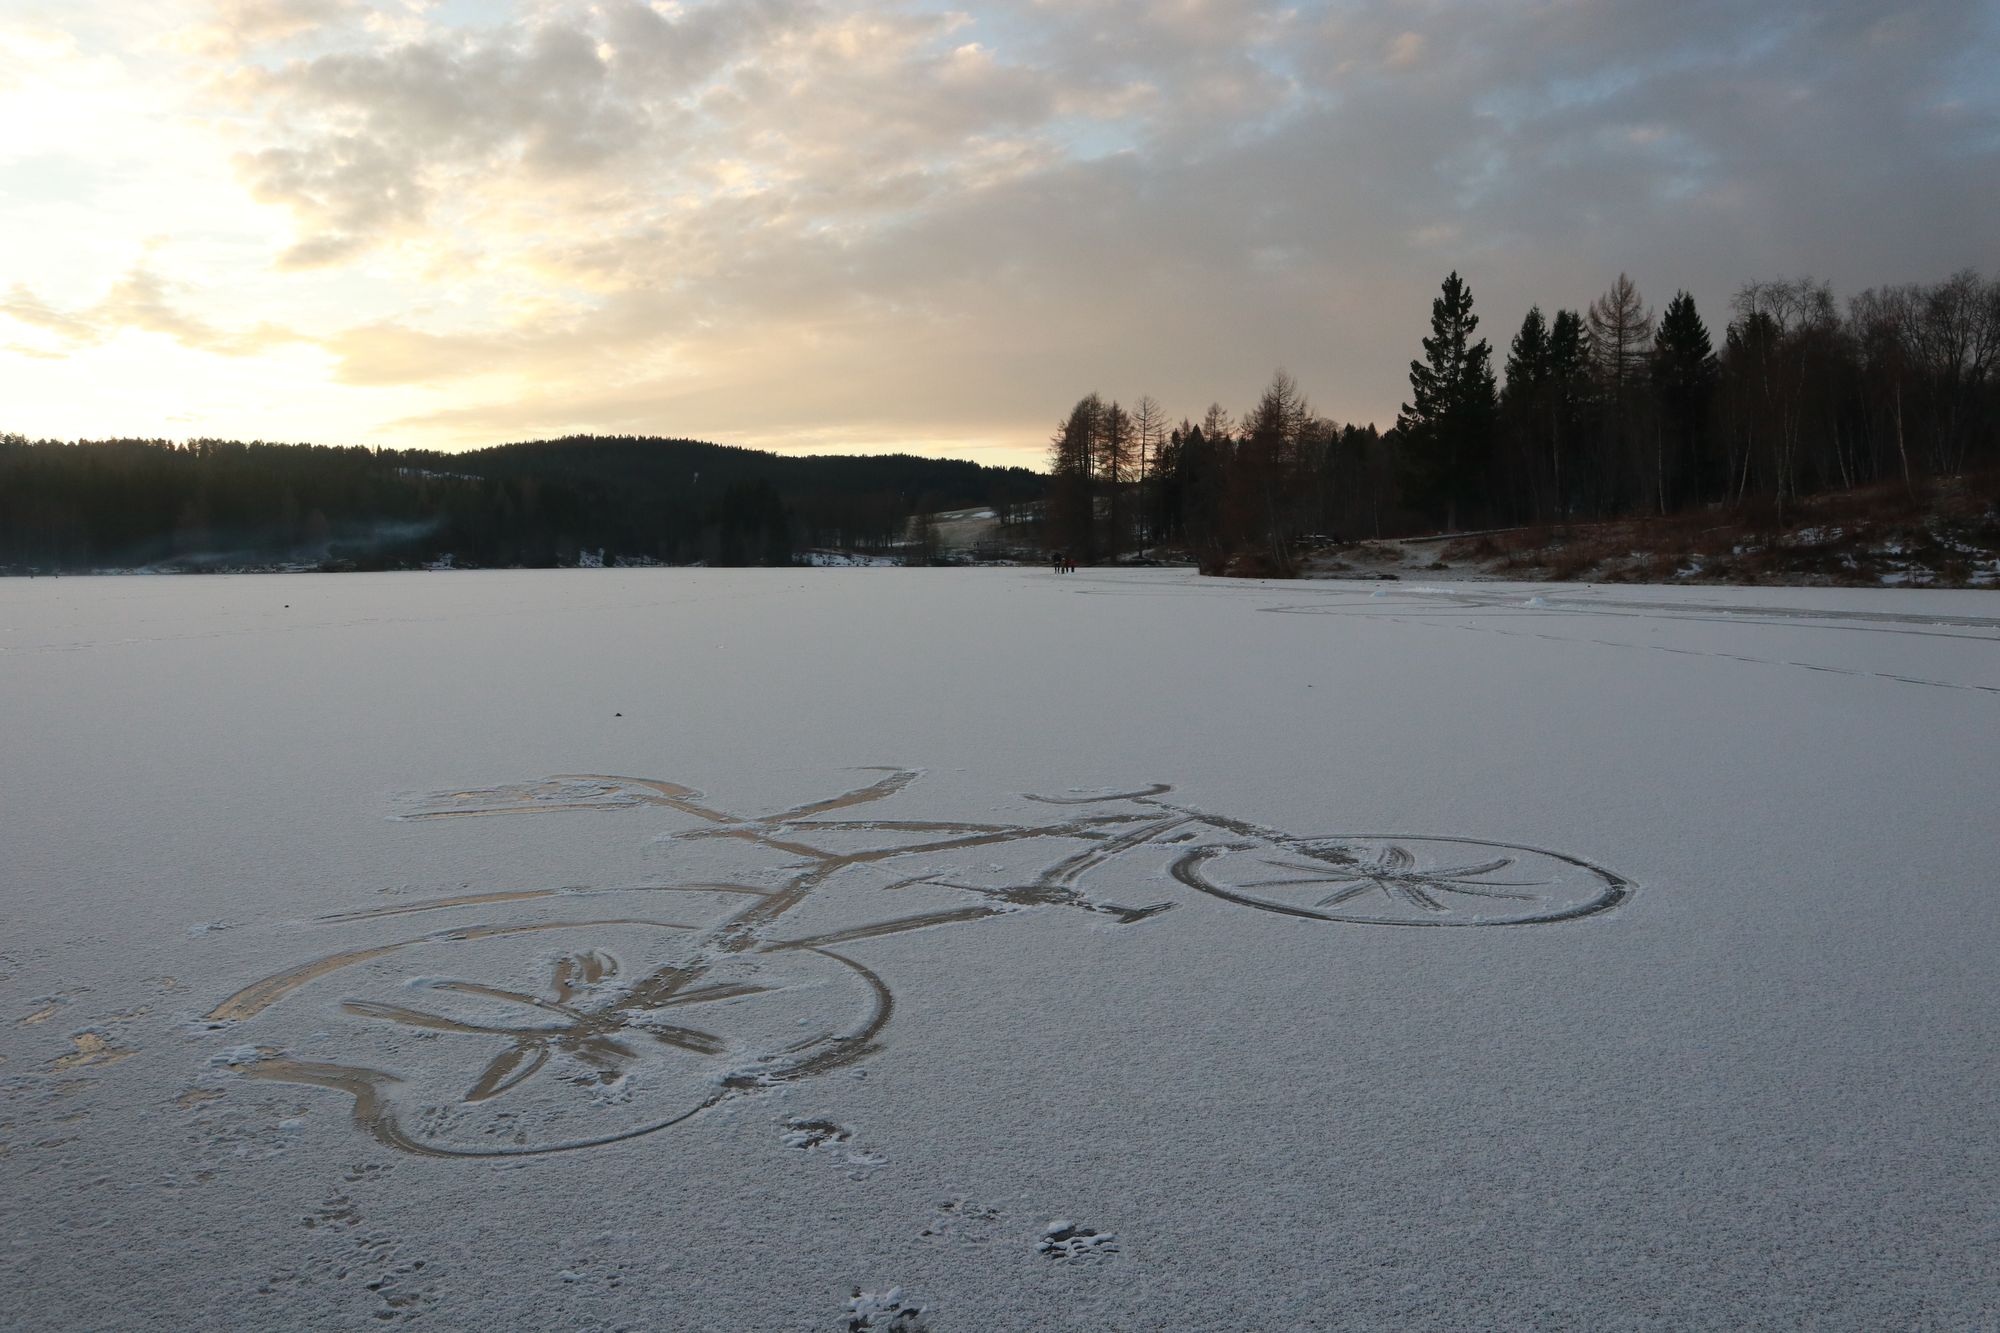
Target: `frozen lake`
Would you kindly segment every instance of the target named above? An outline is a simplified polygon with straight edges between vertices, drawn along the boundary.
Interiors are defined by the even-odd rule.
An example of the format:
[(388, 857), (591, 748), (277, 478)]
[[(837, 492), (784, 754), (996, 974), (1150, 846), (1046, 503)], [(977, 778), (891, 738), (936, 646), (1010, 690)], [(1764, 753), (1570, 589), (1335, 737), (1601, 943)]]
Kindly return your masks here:
[(0, 580), (0, 1325), (10, 1328), (1119, 1329), (1184, 1328), (1967, 1329), (2000, 1322), (1995, 871), (2000, 864), (2000, 596), (1911, 591), (1217, 582), (1180, 571), (778, 570)]

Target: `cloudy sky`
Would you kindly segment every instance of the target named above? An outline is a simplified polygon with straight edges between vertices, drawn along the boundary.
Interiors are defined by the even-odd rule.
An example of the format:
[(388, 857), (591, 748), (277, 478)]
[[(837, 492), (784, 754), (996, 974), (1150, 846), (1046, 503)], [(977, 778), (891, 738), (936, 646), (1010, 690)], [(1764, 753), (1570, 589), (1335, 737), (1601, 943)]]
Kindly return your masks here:
[(1055, 419), (1082, 392), (1156, 396), (1176, 415), (1248, 403), (1277, 365), (1291, 369), (1324, 416), (1390, 424), (1438, 281), (1455, 267), (1471, 281), (1489, 335), (1502, 344), (1530, 303), (1581, 306), (1626, 268), (1655, 306), (1686, 286), (1718, 328), (1739, 281), (1811, 272), (1851, 291), (2000, 264), (2000, 2), (1867, 0), (1009, 0), (872, 4), (808, 0), (0, 0), (0, 428), (40, 436), (220, 436), (454, 448), (576, 431), (671, 434), (800, 451), (888, 449), (1036, 462)]

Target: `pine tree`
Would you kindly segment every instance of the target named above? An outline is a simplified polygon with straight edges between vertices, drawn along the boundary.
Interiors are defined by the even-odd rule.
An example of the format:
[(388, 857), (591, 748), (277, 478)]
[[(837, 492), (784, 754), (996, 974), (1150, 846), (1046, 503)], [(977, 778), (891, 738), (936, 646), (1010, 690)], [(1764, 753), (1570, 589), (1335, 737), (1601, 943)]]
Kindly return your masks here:
[(1580, 313), (1572, 310), (1559, 310), (1551, 326), (1549, 346), (1550, 370), (1550, 398), (1547, 443), (1552, 471), (1556, 513), (1566, 519), (1576, 506), (1575, 461), (1593, 403), (1592, 367), (1594, 359), (1591, 341)]
[(1478, 322), (1469, 288), (1454, 270), (1443, 283), (1440, 296), (1432, 302), (1432, 335), (1422, 341), (1426, 359), (1410, 363), (1412, 401), (1402, 407), (1396, 426), (1418, 497), (1444, 508), (1446, 529), (1456, 529), (1462, 507), (1468, 511), (1484, 489), (1497, 404), (1490, 345), (1484, 340), (1472, 341)]
[(1653, 349), (1652, 376), (1661, 407), (1659, 467), (1662, 512), (1688, 499), (1715, 493), (1721, 484), (1708, 444), (1710, 420), (1718, 376), (1718, 364), (1708, 332), (1689, 293), (1680, 290), (1662, 314)]
[(1502, 417), (1514, 456), (1510, 464), (1529, 499), (1528, 508), (1539, 517), (1545, 487), (1541, 483), (1551, 426), (1553, 365), (1548, 324), (1538, 304), (1529, 311), (1511, 344), (1505, 370), (1505, 384), (1501, 400)]
[(1507, 398), (1532, 400), (1546, 389), (1550, 373), (1549, 330), (1541, 309), (1537, 304), (1530, 309), (1511, 345), (1505, 369), (1506, 380), (1505, 393)]

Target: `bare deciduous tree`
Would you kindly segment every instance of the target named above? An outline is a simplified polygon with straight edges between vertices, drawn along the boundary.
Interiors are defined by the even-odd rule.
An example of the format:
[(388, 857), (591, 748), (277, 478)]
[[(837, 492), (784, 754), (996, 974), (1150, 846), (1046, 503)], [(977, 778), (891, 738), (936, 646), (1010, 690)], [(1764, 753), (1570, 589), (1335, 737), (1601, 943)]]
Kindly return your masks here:
[(1590, 305), (1587, 317), (1605, 412), (1606, 448), (1600, 460), (1600, 505), (1610, 508), (1613, 495), (1622, 490), (1622, 474), (1644, 473), (1636, 464), (1639, 408), (1653, 332), (1653, 317), (1628, 274), (1621, 272), (1612, 287)]
[(1148, 498), (1151, 488), (1151, 478), (1165, 434), (1166, 417), (1158, 402), (1150, 395), (1141, 395), (1132, 411), (1132, 423), (1138, 451), (1139, 527), (1138, 538), (1142, 547), (1151, 543), (1150, 518), (1151, 507)]

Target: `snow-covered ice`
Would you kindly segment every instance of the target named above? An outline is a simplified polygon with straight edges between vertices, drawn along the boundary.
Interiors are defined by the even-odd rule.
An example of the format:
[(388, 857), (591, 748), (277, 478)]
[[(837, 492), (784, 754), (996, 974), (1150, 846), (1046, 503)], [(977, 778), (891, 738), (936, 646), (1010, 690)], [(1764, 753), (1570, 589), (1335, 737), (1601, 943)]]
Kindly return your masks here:
[(1999, 1321), (1993, 871), (1999, 863), (2000, 598), (1970, 592), (1211, 581), (1178, 570), (619, 570), (0, 581), (0, 1326), (109, 1329), (516, 1328), (1023, 1330), (1157, 1328), (1982, 1328)]

